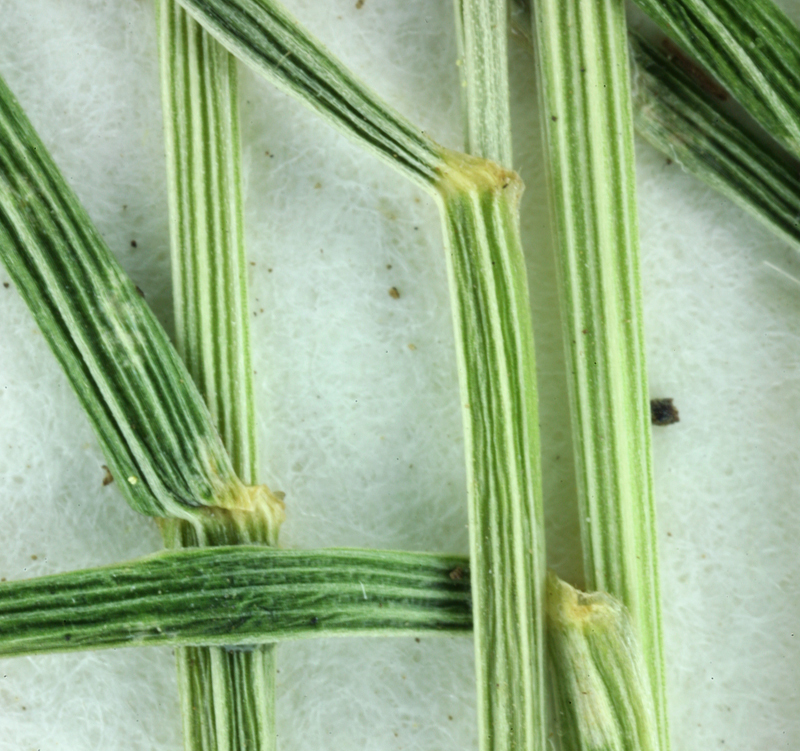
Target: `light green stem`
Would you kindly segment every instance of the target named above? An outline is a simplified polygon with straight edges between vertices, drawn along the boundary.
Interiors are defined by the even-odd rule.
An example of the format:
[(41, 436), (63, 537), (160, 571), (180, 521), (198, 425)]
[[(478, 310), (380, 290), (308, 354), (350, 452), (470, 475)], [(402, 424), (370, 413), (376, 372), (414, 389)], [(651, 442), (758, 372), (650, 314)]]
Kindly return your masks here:
[[(236, 60), (173, 0), (158, 0), (157, 6), (170, 207), (175, 314), (178, 348), (203, 395), (238, 475), (250, 484), (256, 483), (256, 437), (248, 320)], [(276, 744), (275, 701), (275, 645), (264, 645), (234, 652), (222, 647), (189, 647), (176, 650), (186, 750), (191, 751), (272, 751)], [(176, 520), (162, 523), (165, 541), (171, 548), (252, 542), (275, 543), (278, 523), (262, 525), (243, 518), (243, 527), (227, 525), (221, 531), (214, 517), (196, 525)]]
[(538, 422), (537, 389), (530, 304), (519, 230), (519, 200), (523, 184), (512, 170), (512, 146), (507, 61), (507, 9), (505, 0), (457, 0), (455, 5), (468, 151), (474, 156), (496, 162), (492, 179), (471, 177), (469, 186), (443, 191), (451, 290), (460, 370), (467, 457), (477, 686), (479, 746), (483, 751), (512, 749), (544, 751), (546, 744), (546, 715), (544, 681), (544, 593), (545, 555)]
[[(489, 163), (476, 160), (477, 172), (445, 183), (442, 198), (460, 381), (467, 462), (470, 544), (475, 625), (476, 675), (479, 700), (479, 740), (481, 749), (544, 749), (543, 622), (537, 615), (543, 608), (544, 547), (534, 354), (527, 281), (518, 230), (518, 201), (522, 190), (518, 176)], [(462, 168), (469, 173), (472, 162)]]
[(196, 23), (172, 0), (158, 0), (161, 73), (169, 191), (173, 284), (177, 347), (206, 402), (239, 477), (250, 484), (256, 483), (256, 444), (247, 301), (236, 60)]
[(466, 152), (491, 160), (508, 169), (513, 169), (509, 86), (508, 80), (507, 18), (508, 12), (506, 0), (455, 0), (455, 10), (462, 90), (462, 104), (466, 129)]
[(668, 748), (667, 720), (651, 458), (648, 387), (645, 368), (631, 107), (626, 33), (623, 0), (539, 0), (534, 3), (534, 33), (538, 58), (549, 183), (557, 240), (557, 256), (570, 389), (583, 547), (588, 588), (612, 593), (630, 610), (643, 646), (655, 701), (661, 747)]
[(237, 650), (230, 654), (254, 654), (252, 645), (278, 641), (337, 636), (371, 636), (467, 633), (472, 625), (468, 559), (463, 557), (434, 554), (348, 549), (285, 551), (263, 546), (234, 546), (164, 551), (142, 559), (111, 566), (0, 584), (0, 657), (55, 652), (151, 645), (224, 645)]
[[(541, 618), (535, 617), (542, 604), (543, 565), (542, 519), (533, 342), (525, 270), (520, 249), (517, 212), (521, 185), (517, 176), (486, 160), (447, 152), (377, 98), (272, 0), (179, 0), (225, 46), (261, 74), (305, 102), (344, 133), (387, 161), (438, 199), (445, 227), (466, 440), (471, 539), (478, 648), (479, 721), (482, 747), (534, 749), (541, 734)], [(487, 87), (496, 85), (485, 74)]]

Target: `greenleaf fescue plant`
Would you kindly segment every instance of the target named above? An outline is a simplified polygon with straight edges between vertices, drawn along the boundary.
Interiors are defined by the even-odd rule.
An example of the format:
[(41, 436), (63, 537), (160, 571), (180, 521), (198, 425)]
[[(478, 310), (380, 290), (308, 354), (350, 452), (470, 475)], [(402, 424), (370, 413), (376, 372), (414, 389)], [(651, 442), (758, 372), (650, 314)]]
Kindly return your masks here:
[[(578, 518), (564, 389), (572, 370), (561, 362), (544, 187), (530, 120), (533, 66), (510, 42), (516, 130), (512, 162), (506, 79), (505, 2), (462, 0), (451, 9), (426, 0), (406, 6), (363, 0), (291, 0), (288, 6), (346, 62), (347, 68), (265, 0), (195, 0), (257, 67), (383, 160), (371, 160), (240, 68), (245, 160), (239, 169), (233, 57), (184, 14), (172, 15), (179, 38), (165, 45), (179, 83), (168, 86), (166, 149), (162, 149), (153, 3), (99, 5), (91, 0), (30, 0), (24, 12), (8, 3), (0, 20), (2, 69), (103, 237), (171, 333), (166, 287), (167, 197), (172, 203), (177, 345), (178, 399), (184, 379), (226, 465), (220, 496), (162, 495), (176, 508), (153, 507), (170, 550), (101, 569), (85, 569), (157, 549), (156, 525), (133, 514), (113, 496), (131, 483), (101, 454), (53, 363), (29, 361), (45, 349), (7, 275), (0, 288), (5, 349), (1, 359), (4, 527), (0, 592), (0, 653), (73, 652), (5, 662), (0, 733), (16, 749), (58, 743), (68, 750), (180, 747), (173, 651), (200, 656), (186, 671), (187, 744), (203, 750), (275, 742), (257, 726), (271, 711), (270, 676), (248, 677), (251, 661), (280, 648), (278, 739), (283, 750), (427, 745), (446, 750), (480, 745), (503, 749), (550, 744), (623, 749), (662, 748), (652, 704), (651, 659), (635, 656), (638, 626), (614, 599), (551, 582), (549, 648), (561, 725), (549, 738), (541, 721), (542, 538), (536, 525), (546, 499), (550, 561), (578, 584)], [(786, 550), (800, 519), (789, 500), (797, 479), (791, 449), (774, 437), (795, 433), (796, 299), (760, 269), (764, 251), (792, 252), (644, 144), (639, 155), (650, 396), (674, 397), (683, 422), (668, 429), (654, 427), (673, 737), (679, 746), (775, 748), (798, 734), (791, 703), (796, 651), (788, 628), (798, 589), (786, 575)], [(791, 221), (791, 182), (722, 131), (713, 116), (683, 161), (718, 178), (777, 223)], [(617, 150), (628, 149), (629, 121), (596, 104), (608, 82), (601, 55), (585, 91), (578, 75), (564, 88), (588, 109), (571, 177), (606, 200), (580, 216), (604, 239), (611, 223), (636, 226), (606, 179), (596, 179), (611, 122), (622, 123)], [(59, 271), (64, 258), (86, 258), (80, 243), (59, 241), (59, 210), (24, 228), (53, 254), (43, 302), (67, 279), (62, 307), (87, 309), (51, 331), (94, 389), (79, 345), (114, 290), (99, 282), (84, 293)], [(517, 209), (522, 185), (515, 170), (528, 182), (524, 223), (539, 361), (539, 416)], [(123, 353), (107, 366), (133, 375), (126, 384), (157, 380), (158, 352), (138, 360), (103, 340), (90, 351)], [(266, 479), (289, 492), (291, 515), (281, 541), (306, 550), (276, 550), (282, 495), (247, 489)], [(444, 221), (447, 265), (439, 257), (436, 217), (421, 193), (384, 169), (388, 163), (432, 195)], [(183, 477), (174, 459), (198, 451), (191, 430), (177, 447), (143, 446)], [(560, 62), (569, 61), (592, 14), (573, 19)], [(26, 195), (6, 190), (1, 221), (30, 210)], [(469, 156), (440, 147), (457, 145), (459, 73)], [(359, 547), (472, 550), (467, 557), (352, 549)], [(242, 265), (240, 176), (247, 186), (248, 260)], [(181, 407), (150, 422), (181, 439)], [(627, 265), (626, 253), (617, 267), (589, 263), (588, 279), (601, 281)], [(347, 67), (409, 114), (419, 127), (380, 102)], [(0, 227), (2, 252), (24, 270), (30, 266)], [(458, 359), (449, 334), (446, 270), (450, 275)], [(139, 447), (137, 415), (155, 411), (147, 400), (137, 414), (120, 411)], [(258, 394), (261, 448), (256, 452), (250, 391)], [(461, 417), (466, 427), (470, 503), (460, 453)], [(544, 493), (540, 492), (537, 421), (544, 427)], [(629, 415), (600, 410), (597, 435)], [(667, 120), (664, 139), (704, 120)], [(617, 298), (614, 284), (591, 298), (594, 311)], [(619, 62), (616, 29), (601, 36), (612, 61)], [(247, 364), (247, 321), (255, 333), (252, 364)], [(612, 359), (613, 348), (594, 344), (586, 353)], [(163, 151), (172, 174), (165, 191)]]
[[(521, 183), (515, 174), (483, 158), (449, 152), (434, 143), (357, 81), (275, 2), (255, 3), (248, 0), (181, 0), (183, 5), (234, 54), (270, 80), (301, 99), (359, 144), (366, 146), (430, 192), (440, 206), (444, 226), (463, 410), (470, 516), (473, 596), (475, 609), (481, 748), (539, 748), (542, 741), (542, 646), (532, 623), (542, 606), (543, 544), (534, 353), (525, 270), (520, 249), (518, 210)], [(506, 122), (502, 133), (494, 125), (478, 126), (493, 156), (511, 157), (495, 151), (495, 136), (511, 145)], [(483, 94), (507, 100), (504, 82), (498, 90), (491, 77), (505, 66), (502, 61), (493, 72), (480, 73)], [(459, 25), (470, 34), (474, 23), (468, 18)], [(478, 74), (467, 69), (470, 80)]]

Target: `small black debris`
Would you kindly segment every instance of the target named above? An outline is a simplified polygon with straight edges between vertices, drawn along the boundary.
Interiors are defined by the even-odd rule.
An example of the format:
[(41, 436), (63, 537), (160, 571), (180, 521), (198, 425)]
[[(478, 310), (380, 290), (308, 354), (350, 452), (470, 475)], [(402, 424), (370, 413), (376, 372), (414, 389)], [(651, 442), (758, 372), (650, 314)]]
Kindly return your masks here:
[(665, 398), (661, 399), (653, 399), (650, 401), (651, 413), (651, 421), (653, 425), (662, 426), (670, 425), (679, 422), (679, 413), (673, 403), (673, 398)]

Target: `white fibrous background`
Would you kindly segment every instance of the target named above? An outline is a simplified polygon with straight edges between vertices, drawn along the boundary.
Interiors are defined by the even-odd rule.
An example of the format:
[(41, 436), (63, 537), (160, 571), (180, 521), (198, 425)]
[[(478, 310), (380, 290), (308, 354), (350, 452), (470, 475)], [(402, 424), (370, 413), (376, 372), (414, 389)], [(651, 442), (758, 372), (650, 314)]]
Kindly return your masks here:
[[(287, 515), (281, 542), (288, 547), (353, 546), (467, 553), (464, 457), (447, 283), (438, 216), (431, 200), (270, 85), (242, 69), (240, 81), (251, 318), (263, 481), (286, 493)], [(651, 397), (673, 397), (681, 422), (652, 430), (673, 748), (678, 749), (795, 749), (800, 742), (797, 675), (800, 670), (800, 502), (800, 335), (800, 264), (796, 251), (645, 144), (637, 140), (644, 304)], [(0, 70), (105, 238), (170, 333), (172, 325), (165, 172), (153, 6), (148, 0), (0, 0)], [(129, 509), (114, 484), (102, 487), (104, 458), (74, 395), (8, 277), (0, 268), (0, 577), (16, 579), (123, 561), (161, 548), (155, 524)], [(278, 704), (280, 751), (471, 749), (477, 747), (471, 638), (319, 640), (279, 647)], [(103, 751), (182, 748), (174, 659), (167, 647), (1, 660), (0, 665), (0, 750)], [(445, 146), (461, 147), (460, 101), (452, 7), (437, 0), (290, 0), (290, 10), (387, 100)], [(523, 211), (538, 360), (549, 563), (577, 585), (582, 578), (563, 357), (531, 53), (517, 37), (511, 42), (516, 162), (527, 187)]]

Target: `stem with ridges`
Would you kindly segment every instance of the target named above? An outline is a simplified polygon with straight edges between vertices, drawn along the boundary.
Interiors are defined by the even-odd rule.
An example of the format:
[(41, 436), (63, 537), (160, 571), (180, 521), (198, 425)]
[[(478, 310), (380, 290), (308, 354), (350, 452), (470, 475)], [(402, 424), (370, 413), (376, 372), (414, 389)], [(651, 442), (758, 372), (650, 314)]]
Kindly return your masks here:
[(544, 573), (538, 436), (533, 343), (525, 270), (520, 249), (517, 213), (521, 185), (516, 175), (484, 159), (447, 152), (386, 105), (354, 77), (273, 0), (179, 0), (227, 48), (262, 75), (302, 100), (344, 133), (387, 161), (428, 191), (438, 200), (444, 223), (464, 414), (474, 577), (478, 617), (488, 630), (477, 638), (483, 652), (478, 654), (481, 692), (481, 743), (502, 746), (506, 739), (522, 748), (534, 748), (541, 697), (541, 639), (536, 636)]
[[(238, 475), (251, 484), (256, 482), (256, 440), (247, 306), (236, 60), (173, 0), (160, 0), (157, 4), (169, 195), (177, 346), (203, 395)], [(187, 647), (176, 650), (185, 744), (189, 751), (273, 750), (275, 746), (275, 645), (265, 645), (242, 651), (230, 651), (222, 647)], [(257, 509), (252, 515), (226, 516), (221, 525), (219, 513), (206, 514), (199, 524), (167, 519), (160, 525), (168, 548), (250, 543), (276, 543), (279, 518), (262, 518)]]
[(533, 8), (548, 174), (557, 245), (557, 256), (568, 370), (586, 577), (589, 588), (608, 592), (621, 600), (630, 611), (643, 647), (655, 702), (661, 748), (668, 749), (668, 739), (650, 439), (649, 400), (645, 366), (631, 108), (624, 5), (623, 0), (537, 0)]
[(472, 177), (466, 185), (442, 190), (448, 249), (448, 263), (460, 370), (467, 463), (478, 707), (479, 748), (485, 750), (546, 748), (546, 718), (544, 682), (544, 591), (545, 561), (535, 357), (526, 270), (520, 241), (519, 204), (523, 184), (513, 172), (507, 61), (507, 9), (505, 0), (457, 0), (455, 7), (464, 100), (467, 150), (474, 156), (495, 162), (494, 180)]
[(231, 654), (252, 654), (255, 649), (241, 646), (289, 640), (337, 636), (375, 636), (467, 633), (472, 626), (469, 561), (462, 556), (358, 549), (281, 550), (265, 546), (232, 546), (163, 551), (141, 559), (104, 567), (0, 584), (0, 657), (55, 652), (154, 645), (220, 645), (236, 649)]
[(466, 151), (473, 155), (489, 159), (508, 169), (513, 169), (509, 87), (508, 89), (507, 9), (505, 0), (456, 0), (455, 11), (461, 80), (462, 84)]
[(443, 150), (420, 130), (386, 104), (356, 78), (315, 39), (275, 0), (178, 0), (192, 15), (236, 57), (280, 88), (299, 99), (339, 130), (428, 190), (437, 182), (442, 163)]

